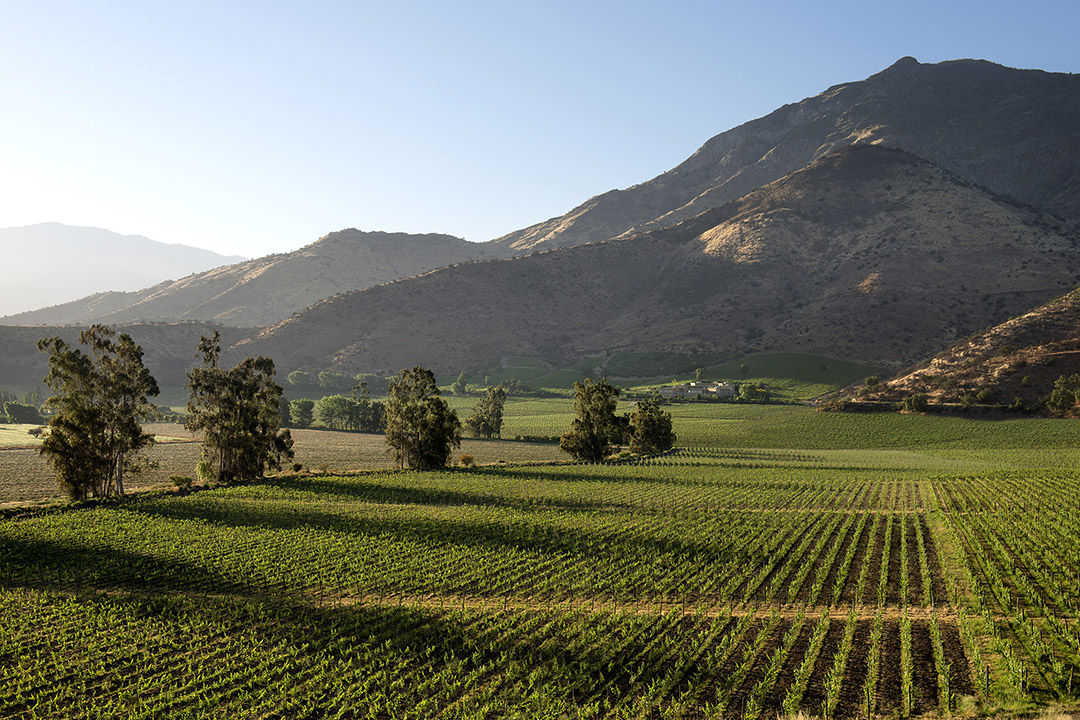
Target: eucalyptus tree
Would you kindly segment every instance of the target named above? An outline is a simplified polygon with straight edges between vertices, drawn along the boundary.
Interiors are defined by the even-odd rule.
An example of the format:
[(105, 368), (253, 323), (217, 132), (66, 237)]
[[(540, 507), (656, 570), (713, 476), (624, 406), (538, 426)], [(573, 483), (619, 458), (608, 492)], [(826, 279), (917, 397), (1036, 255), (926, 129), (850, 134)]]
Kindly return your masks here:
[(626, 430), (627, 419), (615, 416), (619, 393), (619, 389), (609, 384), (606, 379), (597, 383), (588, 378), (581, 382), (575, 382), (575, 417), (568, 432), (560, 438), (560, 448), (579, 461), (598, 462), (611, 452), (612, 446), (621, 443)]
[(441, 397), (432, 371), (416, 365), (413, 369), (404, 369), (390, 382), (386, 405), (386, 442), (399, 466), (420, 469), (438, 468), (447, 465), (452, 448), (460, 447), (461, 425), (456, 414)]
[(143, 429), (142, 422), (153, 417), (157, 410), (149, 399), (159, 394), (158, 384), (143, 363), (143, 350), (126, 334), (117, 334), (113, 328), (96, 324), (80, 333), (80, 344), (88, 346), (86, 353), (57, 337), (42, 339), (38, 344), (39, 350), (49, 353), (49, 372), (44, 381), (55, 393), (45, 403), (51, 413), (41, 450), (54, 471), (61, 486), (73, 500), (124, 493), (125, 473), (135, 473), (148, 465), (140, 453), (152, 444), (154, 436)]
[(503, 413), (506, 397), (506, 391), (501, 387), (492, 387), (488, 386), (485, 395), (474, 409), (472, 414), (465, 421), (465, 426), (474, 436), (484, 438), (500, 438), (503, 421)]
[(273, 360), (262, 356), (245, 359), (231, 369), (220, 367), (220, 335), (216, 330), (210, 338), (202, 337), (198, 349), (203, 364), (188, 371), (189, 400), (186, 427), (203, 436), (203, 455), (198, 467), (198, 474), (205, 479), (227, 484), (237, 480), (261, 477), (267, 469), (280, 469), (282, 460), (293, 458), (291, 434), (288, 429), (281, 429), (280, 405), (283, 389), (274, 379), (275, 372)]

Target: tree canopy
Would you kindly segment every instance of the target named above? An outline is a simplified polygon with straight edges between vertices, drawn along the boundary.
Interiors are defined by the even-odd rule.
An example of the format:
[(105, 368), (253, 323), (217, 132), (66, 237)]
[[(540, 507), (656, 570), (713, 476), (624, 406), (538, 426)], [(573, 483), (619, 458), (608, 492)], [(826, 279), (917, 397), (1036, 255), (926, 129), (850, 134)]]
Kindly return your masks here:
[(293, 426), (299, 428), (307, 428), (312, 424), (314, 417), (314, 408), (315, 402), (312, 400), (304, 398), (300, 399), (295, 399), (290, 401), (290, 418)]
[(568, 432), (560, 438), (560, 448), (579, 461), (598, 462), (611, 452), (612, 446), (621, 442), (626, 428), (626, 419), (615, 416), (619, 390), (604, 379), (597, 384), (588, 378), (581, 382), (575, 382), (575, 417)]
[(275, 373), (273, 361), (265, 357), (247, 358), (231, 369), (225, 370), (219, 366), (220, 336), (215, 330), (211, 338), (201, 337), (199, 353), (202, 357), (202, 366), (187, 371), (189, 392), (187, 428), (203, 434), (203, 466), (213, 480), (223, 483), (262, 476), (267, 468), (280, 469), (282, 460), (293, 458), (291, 433), (280, 428), (279, 406), (283, 390), (273, 379)]
[(49, 373), (44, 380), (54, 393), (45, 406), (53, 412), (40, 450), (56, 473), (60, 486), (74, 499), (113, 494), (124, 495), (124, 473), (136, 473), (144, 464), (138, 454), (152, 443), (154, 437), (143, 430), (140, 422), (153, 416), (157, 410), (149, 399), (159, 393), (156, 381), (142, 362), (142, 349), (126, 334), (117, 335), (114, 329), (103, 325), (94, 325), (80, 333), (80, 343), (88, 347), (88, 355), (57, 337), (40, 340), (39, 350), (49, 353)]
[(371, 401), (364, 389), (361, 393), (354, 392), (352, 397), (341, 395), (326, 395), (313, 404), (314, 419), (324, 426), (331, 429), (365, 432), (377, 432), (383, 430), (385, 421), (384, 403)]
[(39, 410), (36, 406), (15, 401), (7, 401), (2, 403), (3, 407), (3, 415), (0, 417), (4, 417), (7, 422), (17, 424), (41, 424), (45, 421)]
[(506, 392), (502, 387), (489, 387), (488, 387), (485, 395), (474, 409), (472, 414), (465, 421), (465, 426), (473, 436), (485, 438), (500, 438), (503, 421), (503, 413), (506, 397)]
[(662, 452), (673, 447), (676, 439), (672, 427), (672, 419), (670, 413), (662, 411), (658, 402), (654, 399), (639, 400), (634, 412), (629, 416), (630, 443), (629, 449), (632, 453), (643, 454)]
[(403, 369), (390, 383), (386, 406), (386, 442), (400, 466), (421, 469), (439, 468), (447, 464), (452, 448), (460, 447), (461, 425), (456, 414), (441, 397), (432, 371), (416, 365), (413, 369)]

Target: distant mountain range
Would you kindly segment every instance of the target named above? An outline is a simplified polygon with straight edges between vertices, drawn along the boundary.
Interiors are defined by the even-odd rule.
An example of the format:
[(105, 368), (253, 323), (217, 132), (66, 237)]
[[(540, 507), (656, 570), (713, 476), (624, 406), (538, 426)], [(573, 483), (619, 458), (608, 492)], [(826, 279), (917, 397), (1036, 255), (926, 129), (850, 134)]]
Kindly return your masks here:
[[(52, 304), (74, 300), (103, 290), (135, 290), (172, 278), (176, 278), (245, 260), (238, 256), (225, 256), (195, 247), (160, 243), (138, 235), (121, 235), (104, 229), (65, 226), (55, 222), (0, 230), (0, 253), (5, 259), (4, 292), (0, 296), (0, 315), (10, 315)], [(12, 318), (0, 318), (0, 323), (10, 322)]]
[(439, 234), (416, 235), (380, 232), (362, 232), (351, 229), (332, 233), (296, 251), (240, 262), (132, 292), (104, 292), (60, 305), (0, 319), (0, 323), (15, 324), (119, 323), (153, 321), (206, 320), (234, 326), (260, 326), (280, 321), (322, 299), (346, 291), (382, 284), (457, 263), (490, 256), (497, 248)]
[(297, 252), (255, 260), (122, 296), (100, 295), (43, 313), (26, 313), (3, 322), (69, 322), (198, 319), (254, 328), (237, 332), (227, 355), (267, 354), (283, 369), (385, 371), (422, 363), (442, 372), (491, 367), (507, 356), (530, 355), (563, 365), (600, 353), (653, 351), (733, 357), (746, 352), (793, 349), (897, 368), (933, 354), (962, 337), (1046, 302), (1080, 285), (1080, 76), (1011, 69), (983, 61), (963, 60), (928, 65), (906, 58), (866, 80), (843, 84), (716, 136), (676, 168), (640, 185), (595, 196), (566, 214), (482, 244), (439, 235), (413, 236), (347, 230), (331, 234)]

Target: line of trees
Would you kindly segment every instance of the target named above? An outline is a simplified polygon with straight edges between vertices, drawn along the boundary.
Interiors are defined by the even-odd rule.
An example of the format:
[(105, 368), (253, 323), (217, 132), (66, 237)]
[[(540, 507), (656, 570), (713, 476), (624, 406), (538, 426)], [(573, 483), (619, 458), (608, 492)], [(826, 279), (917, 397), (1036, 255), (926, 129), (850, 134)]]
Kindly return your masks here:
[[(293, 457), (291, 433), (281, 425), (287, 416), (300, 425), (316, 420), (331, 428), (370, 431), (385, 428), (386, 445), (401, 468), (428, 469), (447, 466), (453, 449), (461, 447), (462, 422), (441, 396), (432, 371), (419, 366), (403, 370), (388, 383), (386, 404), (370, 400), (365, 382), (354, 388), (350, 398), (336, 393), (318, 400), (287, 400), (275, 377), (274, 361), (264, 357), (246, 358), (230, 369), (220, 365), (220, 334), (216, 331), (209, 337), (201, 337), (197, 350), (202, 363), (187, 372), (189, 396), (185, 426), (203, 437), (202, 456), (195, 471), (203, 481), (224, 484), (262, 476), (267, 469), (280, 469), (283, 461)], [(141, 424), (157, 414), (151, 399), (159, 393), (156, 381), (142, 362), (142, 349), (128, 336), (103, 325), (94, 325), (79, 335), (87, 350), (72, 347), (58, 337), (40, 340), (39, 349), (49, 354), (49, 373), (44, 382), (55, 392), (46, 404), (51, 413), (41, 449), (65, 491), (74, 499), (124, 493), (124, 477), (148, 465), (143, 452), (154, 440)], [(575, 418), (559, 447), (579, 460), (601, 461), (616, 445), (629, 441), (631, 452), (646, 453), (669, 449), (674, 443), (670, 414), (662, 411), (655, 400), (639, 401), (633, 414), (616, 416), (619, 390), (603, 380), (597, 384), (589, 379), (575, 385)], [(479, 438), (500, 438), (507, 390), (490, 386), (464, 423), (468, 431)], [(4, 409), (22, 412), (9, 401)]]

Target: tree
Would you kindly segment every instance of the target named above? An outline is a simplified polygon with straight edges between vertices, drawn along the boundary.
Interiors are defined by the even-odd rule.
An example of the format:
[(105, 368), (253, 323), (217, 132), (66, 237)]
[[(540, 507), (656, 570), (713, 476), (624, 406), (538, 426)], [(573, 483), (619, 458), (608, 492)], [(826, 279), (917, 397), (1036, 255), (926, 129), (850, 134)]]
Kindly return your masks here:
[(923, 394), (914, 393), (903, 399), (900, 405), (900, 410), (909, 413), (922, 413), (927, 412), (929, 408), (929, 404), (927, 396)]
[(599, 462), (610, 452), (612, 445), (621, 442), (627, 421), (614, 415), (620, 391), (604, 379), (598, 384), (587, 378), (581, 383), (575, 381), (575, 416), (569, 431), (560, 438), (560, 448), (579, 461)]
[(188, 416), (185, 424), (190, 430), (203, 433), (203, 465), (212, 479), (226, 484), (242, 479), (261, 477), (267, 468), (280, 469), (282, 460), (293, 458), (292, 439), (289, 430), (280, 429), (279, 405), (283, 390), (273, 379), (275, 373), (273, 361), (266, 357), (246, 358), (228, 371), (219, 366), (220, 336), (215, 330), (210, 338), (202, 337), (198, 349), (203, 361), (201, 366), (187, 371), (189, 389)]
[(506, 391), (500, 387), (488, 387), (485, 396), (474, 409), (472, 415), (465, 420), (465, 426), (474, 436), (485, 438), (501, 437), (501, 429), (503, 421), (503, 410), (506, 398)]
[(1052, 414), (1066, 416), (1074, 411), (1080, 398), (1080, 375), (1062, 375), (1057, 378), (1052, 391), (1045, 404)]
[(8, 401), (3, 403), (3, 409), (6, 422), (17, 424), (41, 424), (45, 421), (39, 410), (36, 406), (13, 401)]
[(279, 410), (280, 422), (282, 427), (289, 427), (292, 425), (291, 404), (289, 400), (283, 395), (279, 398)]
[(310, 373), (298, 370), (288, 373), (287, 380), (290, 386), (301, 388), (311, 388), (316, 384), (314, 378)]
[(307, 399), (297, 399), (290, 401), (290, 413), (293, 425), (298, 428), (306, 428), (311, 426), (313, 419), (314, 401)]
[(441, 397), (432, 371), (416, 365), (412, 370), (404, 369), (390, 383), (386, 407), (386, 442), (399, 466), (420, 469), (440, 468), (447, 464), (452, 448), (460, 447), (460, 435), (461, 425), (456, 414)]
[(350, 380), (346, 374), (339, 372), (322, 371), (318, 373), (318, 384), (319, 388), (330, 391), (337, 390), (347, 390), (350, 385)]
[(655, 453), (671, 449), (674, 445), (676, 437), (672, 429), (672, 421), (671, 414), (660, 409), (659, 403), (654, 400), (642, 400), (637, 403), (635, 411), (629, 416), (630, 442), (629, 448), (631, 452), (639, 454)]
[(341, 430), (349, 429), (349, 423), (355, 401), (342, 395), (327, 395), (314, 402), (314, 419), (327, 428)]
[(365, 384), (368, 391), (377, 395), (382, 395), (386, 393), (388, 389), (388, 382), (386, 378), (374, 373), (361, 373), (355, 375), (353, 379), (354, 383), (354, 390), (360, 386)]
[(455, 396), (462, 396), (466, 393), (467, 383), (467, 374), (463, 370), (451, 386), (451, 390)]
[(84, 499), (89, 496), (124, 495), (124, 473), (135, 473), (147, 465), (138, 454), (153, 442), (153, 435), (144, 431), (140, 422), (155, 415), (156, 409), (149, 399), (158, 395), (158, 385), (142, 361), (142, 349), (126, 334), (117, 335), (111, 327), (95, 325), (80, 333), (80, 343), (89, 347), (88, 355), (57, 337), (40, 340), (38, 349), (49, 353), (49, 372), (44, 381), (55, 393), (45, 404), (53, 413), (40, 450), (56, 473), (59, 483), (72, 499)]
[(369, 394), (367, 383), (363, 381), (353, 388), (351, 395), (353, 402), (351, 410), (350, 424), (355, 431), (373, 433), (385, 430), (386, 422), (385, 404), (378, 401), (372, 401)]

